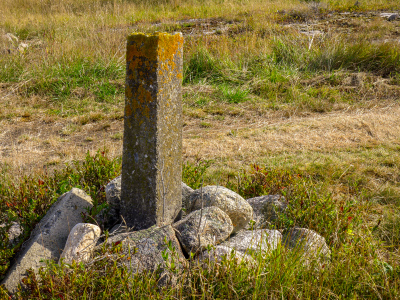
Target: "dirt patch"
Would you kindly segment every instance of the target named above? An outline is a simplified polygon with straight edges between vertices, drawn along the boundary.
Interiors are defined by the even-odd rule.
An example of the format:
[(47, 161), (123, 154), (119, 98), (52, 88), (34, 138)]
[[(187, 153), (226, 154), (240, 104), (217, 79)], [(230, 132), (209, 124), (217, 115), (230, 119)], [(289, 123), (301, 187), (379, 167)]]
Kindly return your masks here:
[[(212, 127), (201, 127), (201, 121), (185, 116), (186, 125), (183, 129), (183, 155), (186, 160), (209, 159), (237, 166), (246, 166), (250, 163), (264, 160), (270, 155), (282, 152), (295, 153), (299, 151), (328, 151), (334, 149), (354, 148), (382, 143), (397, 143), (400, 138), (400, 125), (398, 121), (400, 105), (368, 109), (347, 112), (345, 111), (325, 114), (311, 114), (289, 118), (282, 117), (279, 113), (252, 117), (226, 116), (224, 120), (212, 119)], [(0, 137), (0, 160), (3, 164), (7, 164), (23, 175), (38, 169), (45, 169), (50, 170), (59, 168), (75, 159), (83, 159), (87, 151), (93, 153), (99, 149), (106, 148), (110, 150), (110, 155), (114, 157), (122, 155), (122, 143), (123, 121), (117, 120), (112, 122), (106, 121), (86, 124), (66, 135), (63, 130), (72, 124), (70, 120), (60, 121), (49, 124), (42, 121), (19, 122), (11, 123), (4, 121), (0, 123), (2, 130)]]
[(334, 149), (342, 149), (364, 147), (378, 144), (393, 143), (398, 143), (400, 136), (400, 125), (397, 120), (400, 112), (400, 106), (389, 106), (383, 108), (357, 111), (353, 112), (339, 112), (322, 115), (315, 114), (304, 117), (296, 117), (288, 119), (260, 119), (256, 122), (242, 123), (240, 128), (239, 124), (224, 126), (214, 130), (194, 130), (186, 132), (184, 142), (184, 154), (185, 158), (200, 157), (206, 159), (214, 159), (218, 161), (234, 161), (238, 165), (246, 166), (250, 163), (263, 160), (274, 154), (282, 152), (293, 153), (307, 151), (330, 151)]

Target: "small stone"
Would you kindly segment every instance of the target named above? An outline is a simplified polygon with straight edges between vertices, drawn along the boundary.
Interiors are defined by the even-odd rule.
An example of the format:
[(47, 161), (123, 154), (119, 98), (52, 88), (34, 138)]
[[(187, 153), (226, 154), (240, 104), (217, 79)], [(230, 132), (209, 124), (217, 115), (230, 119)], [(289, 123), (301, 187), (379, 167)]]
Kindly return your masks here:
[(189, 195), (187, 211), (192, 212), (201, 208), (215, 206), (219, 208), (227, 214), (231, 220), (234, 227), (233, 232), (237, 232), (244, 228), (248, 224), (252, 217), (253, 213), (252, 207), (238, 194), (222, 186), (207, 186), (196, 190)]
[(329, 248), (326, 243), (325, 238), (319, 235), (319, 234), (312, 230), (304, 228), (293, 228), (285, 231), (282, 238), (284, 246), (294, 251), (299, 251), (304, 259), (308, 263), (314, 260), (321, 262), (329, 260), (331, 253)]
[(85, 223), (77, 223), (72, 229), (69, 235), (62, 254), (61, 254), (59, 262), (60, 262), (62, 258), (65, 263), (70, 264), (74, 261), (78, 262), (90, 260), (94, 248), (99, 237), (101, 233), (101, 229), (97, 225)]
[(263, 254), (267, 254), (271, 252), (276, 249), (281, 242), (282, 238), (282, 234), (277, 230), (260, 229), (258, 230), (243, 230), (238, 233), (227, 241), (226, 241), (221, 245), (230, 247), (243, 254), (257, 254), (261, 252)]
[(268, 224), (272, 223), (278, 219), (278, 215), (286, 210), (287, 206), (285, 202), (285, 198), (280, 195), (264, 195), (266, 196), (261, 196), (249, 199), (247, 201), (253, 209), (253, 214), (254, 228), (266, 228)]
[(207, 207), (201, 210), (196, 210), (177, 223), (173, 224), (173, 228), (177, 230), (176, 234), (184, 249), (188, 253), (197, 253), (203, 251), (209, 245), (217, 245), (229, 237), (233, 230), (232, 222), (227, 214), (217, 207), (211, 206), (212, 207)]

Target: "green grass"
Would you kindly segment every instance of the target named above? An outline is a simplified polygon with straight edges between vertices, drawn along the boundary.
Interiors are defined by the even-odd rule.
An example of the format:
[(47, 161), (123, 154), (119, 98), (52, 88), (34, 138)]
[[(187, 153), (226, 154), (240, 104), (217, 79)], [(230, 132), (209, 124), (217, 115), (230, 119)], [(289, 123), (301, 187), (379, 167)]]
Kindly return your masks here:
[[(80, 98), (84, 98), (91, 95), (96, 102), (113, 101), (116, 95), (123, 93), (123, 88), (120, 84), (115, 84), (115, 81), (123, 77), (125, 70), (119, 62), (91, 61), (84, 59), (75, 58), (71, 60), (52, 61), (40, 66), (32, 66), (23, 58), (19, 58), (15, 61), (3, 62), (6, 66), (0, 70), (0, 80), (3, 82), (26, 82), (19, 90), (27, 96), (33, 95), (46, 96), (55, 101), (64, 101), (73, 96)], [(22, 64), (23, 62), (27, 63), (23, 68)]]

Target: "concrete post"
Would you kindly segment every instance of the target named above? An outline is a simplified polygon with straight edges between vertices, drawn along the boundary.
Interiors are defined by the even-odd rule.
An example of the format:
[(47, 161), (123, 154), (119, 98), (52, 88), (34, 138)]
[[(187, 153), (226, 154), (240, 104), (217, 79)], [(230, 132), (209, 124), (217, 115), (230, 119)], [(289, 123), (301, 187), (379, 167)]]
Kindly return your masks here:
[(183, 38), (181, 33), (174, 34), (158, 33), (147, 35), (139, 33), (130, 35), (127, 42), (127, 68), (125, 98), (125, 109), (121, 192), (121, 213), (127, 224), (137, 230), (144, 229), (156, 224), (161, 225), (171, 223), (180, 211), (182, 203), (181, 181), (182, 167), (182, 104), (181, 97)]

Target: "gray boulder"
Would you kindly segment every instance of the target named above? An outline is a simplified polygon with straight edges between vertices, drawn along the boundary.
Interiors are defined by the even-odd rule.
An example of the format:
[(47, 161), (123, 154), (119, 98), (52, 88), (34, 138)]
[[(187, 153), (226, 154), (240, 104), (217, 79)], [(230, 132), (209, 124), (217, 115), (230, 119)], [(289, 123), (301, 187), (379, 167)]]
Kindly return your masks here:
[(92, 207), (92, 199), (83, 191), (74, 187), (70, 192), (64, 194), (53, 204), (45, 216), (36, 226), (29, 239), (22, 247), (18, 254), (14, 263), (9, 269), (5, 278), (2, 282), (11, 293), (15, 293), (21, 280), (26, 274), (26, 270), (31, 268), (36, 272), (41, 266), (45, 266), (45, 260), (53, 260), (58, 261), (67, 240), (70, 230), (77, 224), (83, 222), (81, 213)]
[(258, 230), (243, 230), (238, 233), (222, 244), (223, 245), (231, 248), (243, 254), (257, 254), (261, 252), (263, 255), (267, 254), (276, 249), (281, 242), (282, 238), (282, 234), (277, 230), (260, 229)]
[[(159, 284), (163, 285), (169, 283), (174, 282), (175, 278), (172, 265), (178, 272), (180, 267), (186, 263), (186, 261), (172, 226), (168, 225), (169, 226), (159, 227), (154, 226), (144, 230), (132, 232), (121, 233), (111, 237), (106, 241), (106, 245), (114, 245), (121, 244), (121, 250), (117, 256), (124, 255), (123, 259), (118, 259), (119, 263), (124, 264), (134, 274), (147, 270), (151, 272), (158, 271), (160, 276)], [(96, 247), (97, 251), (103, 247), (103, 243)], [(168, 255), (168, 259), (164, 260), (163, 256)], [(170, 247), (165, 243), (170, 241)], [(114, 253), (112, 256), (116, 256)]]
[(207, 186), (196, 190), (190, 194), (188, 201), (187, 212), (192, 212), (198, 210), (203, 207), (209, 207), (214, 206), (219, 208), (227, 214), (231, 220), (234, 228), (232, 232), (237, 232), (244, 228), (248, 224), (252, 217), (253, 213), (252, 207), (238, 194), (222, 186)]
[(272, 223), (278, 219), (278, 214), (282, 213), (286, 210), (287, 206), (285, 202), (285, 197), (278, 195), (264, 195), (266, 196), (261, 196), (249, 199), (247, 201), (253, 209), (253, 214), (254, 228), (265, 228), (271, 223)]
[(190, 187), (184, 183), (182, 181), (182, 203), (186, 203), (186, 201), (185, 201), (190, 195), (194, 190)]
[(190, 195), (195, 191), (190, 187), (189, 186), (182, 182), (182, 205), (184, 208), (187, 207)]
[(284, 246), (289, 249), (298, 252), (302, 257), (307, 264), (313, 261), (324, 262), (328, 261), (330, 258), (331, 252), (324, 238), (314, 231), (309, 229), (303, 228), (293, 228), (285, 231), (282, 238)]
[(177, 232), (176, 234), (184, 249), (188, 253), (197, 253), (202, 251), (209, 245), (217, 245), (229, 237), (233, 230), (233, 226), (229, 216), (217, 207), (212, 206), (191, 213), (180, 221), (172, 225)]

